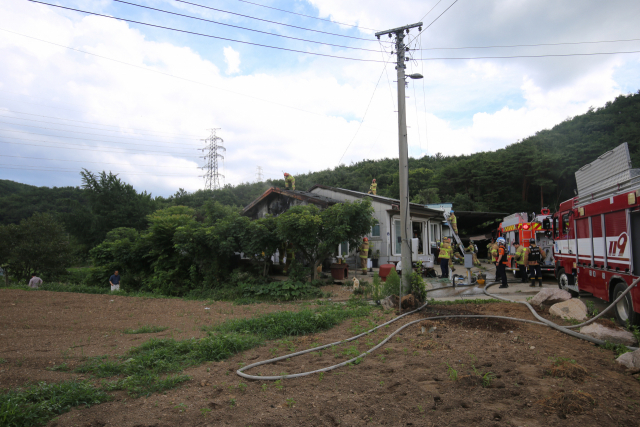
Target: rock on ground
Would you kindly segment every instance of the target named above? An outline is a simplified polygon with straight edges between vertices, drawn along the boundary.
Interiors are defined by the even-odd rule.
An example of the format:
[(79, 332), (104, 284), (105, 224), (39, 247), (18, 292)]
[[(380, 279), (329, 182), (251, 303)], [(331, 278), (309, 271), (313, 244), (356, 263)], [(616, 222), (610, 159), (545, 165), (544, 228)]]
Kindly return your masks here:
[(637, 342), (634, 335), (630, 332), (622, 329), (609, 328), (597, 323), (593, 323), (593, 324), (585, 326), (580, 329), (580, 333), (587, 335), (600, 340), (607, 341), (618, 344), (621, 344), (629, 346), (634, 346)]
[(566, 301), (555, 304), (550, 307), (549, 312), (550, 314), (566, 319), (584, 320), (587, 319), (587, 309), (585, 305), (581, 300), (577, 299), (571, 299)]
[(533, 297), (529, 302), (530, 304), (538, 307), (544, 304), (548, 305), (552, 305), (561, 302), (566, 301), (571, 299), (571, 294), (565, 290), (549, 288), (544, 288)]
[(635, 350), (637, 351), (630, 352), (623, 354), (616, 359), (617, 362), (625, 366), (630, 369), (640, 369), (640, 350)]
[[(397, 305), (398, 304), (394, 305), (394, 301), (392, 297), (393, 296), (388, 296), (382, 300), (381, 303), (382, 307), (387, 310), (395, 308)], [(396, 300), (397, 302), (397, 298), (396, 296)]]

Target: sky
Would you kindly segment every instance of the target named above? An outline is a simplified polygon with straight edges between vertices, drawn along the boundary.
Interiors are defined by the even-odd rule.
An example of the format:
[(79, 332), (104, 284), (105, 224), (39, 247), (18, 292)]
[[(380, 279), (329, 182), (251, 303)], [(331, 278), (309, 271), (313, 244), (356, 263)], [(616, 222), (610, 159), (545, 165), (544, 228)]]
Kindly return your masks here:
[(43, 0), (47, 5), (26, 0), (1, 0), (0, 13), (0, 178), (38, 186), (81, 186), (80, 170), (112, 171), (139, 190), (166, 197), (182, 188), (190, 192), (204, 188), (202, 148), (213, 129), (224, 142), (218, 160), (221, 183), (234, 185), (258, 180), (258, 166), (264, 179), (282, 178), (283, 171), (294, 175), (370, 159), (398, 157), (397, 80), (392, 40), (385, 35), (378, 41), (374, 33), (423, 21), (423, 32), (413, 28), (405, 38), (409, 47), (406, 74), (422, 73), (424, 80), (407, 79), (406, 96), (409, 153), (413, 158), (436, 154), (455, 155), (500, 149), (613, 99), (640, 90), (640, 32), (636, 21), (640, 13), (639, 1), (463, 0), (418, 1), (340, 0)]

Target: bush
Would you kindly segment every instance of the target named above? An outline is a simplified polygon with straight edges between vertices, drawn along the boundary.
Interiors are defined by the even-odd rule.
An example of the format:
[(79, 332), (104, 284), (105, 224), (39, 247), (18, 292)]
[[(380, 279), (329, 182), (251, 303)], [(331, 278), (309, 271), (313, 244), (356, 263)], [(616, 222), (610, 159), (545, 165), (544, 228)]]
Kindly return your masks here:
[(400, 290), (401, 282), (400, 277), (395, 270), (396, 269), (392, 269), (386, 280), (382, 286), (382, 298), (393, 295), (400, 296)]
[(252, 297), (288, 301), (298, 299), (322, 297), (322, 292), (312, 284), (308, 282), (280, 281), (282, 282), (272, 282), (268, 284), (241, 284), (240, 288), (244, 297)]
[(423, 302), (426, 300), (426, 296), (427, 292), (426, 293), (425, 285), (420, 273), (414, 271), (411, 275), (410, 278), (411, 292), (418, 301)]

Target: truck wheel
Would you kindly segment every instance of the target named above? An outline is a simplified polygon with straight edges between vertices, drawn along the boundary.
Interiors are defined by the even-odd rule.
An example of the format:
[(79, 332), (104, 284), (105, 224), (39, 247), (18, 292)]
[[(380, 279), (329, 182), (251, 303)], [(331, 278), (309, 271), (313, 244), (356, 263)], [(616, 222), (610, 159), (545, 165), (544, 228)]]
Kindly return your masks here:
[(567, 291), (573, 296), (577, 295), (577, 293), (568, 287), (574, 285), (574, 279), (573, 275), (566, 274), (565, 270), (561, 268), (558, 272), (558, 285), (561, 290)]
[[(631, 293), (628, 294), (616, 304), (613, 310), (615, 314), (617, 321), (620, 325), (625, 327), (629, 324), (637, 324), (640, 316), (634, 312), (631, 297)], [(615, 286), (613, 292), (612, 301), (614, 300), (628, 288), (625, 282), (618, 282)]]

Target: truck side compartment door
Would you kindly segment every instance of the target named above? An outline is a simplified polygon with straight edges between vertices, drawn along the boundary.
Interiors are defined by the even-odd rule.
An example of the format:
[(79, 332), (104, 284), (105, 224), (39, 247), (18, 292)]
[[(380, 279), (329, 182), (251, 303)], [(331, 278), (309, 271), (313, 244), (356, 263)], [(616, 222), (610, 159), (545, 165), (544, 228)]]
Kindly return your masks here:
[(631, 212), (630, 217), (630, 221), (631, 241), (632, 245), (633, 265), (633, 274), (637, 276), (640, 272), (640, 210), (635, 212)]

